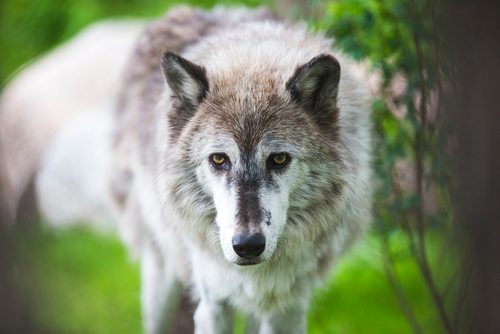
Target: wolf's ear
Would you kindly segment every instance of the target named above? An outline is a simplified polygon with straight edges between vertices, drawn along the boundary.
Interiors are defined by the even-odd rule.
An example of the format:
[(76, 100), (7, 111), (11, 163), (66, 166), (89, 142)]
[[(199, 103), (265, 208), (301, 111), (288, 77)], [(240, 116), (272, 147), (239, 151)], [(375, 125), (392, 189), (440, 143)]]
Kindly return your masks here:
[(197, 107), (206, 96), (209, 86), (205, 70), (204, 68), (193, 63), (171, 52), (166, 52), (163, 56), (161, 64), (167, 83), (175, 96), (179, 98), (183, 106), (187, 109), (192, 110)]
[(312, 59), (304, 65), (298, 67), (293, 75), (286, 84), (286, 88), (290, 92), (292, 99), (301, 105), (307, 112), (311, 113), (320, 124), (329, 124), (337, 118), (337, 96), (340, 77), (340, 66), (338, 61), (331, 55), (323, 54)]

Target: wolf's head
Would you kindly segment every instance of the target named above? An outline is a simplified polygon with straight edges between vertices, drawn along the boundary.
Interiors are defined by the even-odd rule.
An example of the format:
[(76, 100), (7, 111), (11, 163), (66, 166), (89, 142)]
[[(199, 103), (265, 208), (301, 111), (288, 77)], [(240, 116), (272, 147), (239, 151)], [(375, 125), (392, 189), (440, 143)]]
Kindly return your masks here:
[(306, 209), (312, 216), (318, 200), (332, 199), (339, 192), (337, 151), (338, 121), (337, 94), (340, 76), (340, 65), (334, 57), (328, 54), (320, 54), (291, 69), (271, 64), (225, 66), (221, 68), (199, 66), (175, 54), (166, 52), (162, 64), (172, 103), (168, 114), (169, 136), (172, 147), (167, 168), (176, 169), (179, 177), (171, 185), (172, 195), (178, 206), (210, 216), (217, 233), (222, 251), (227, 260), (240, 265), (256, 264), (270, 259), (281, 242), (288, 238), (287, 233), (303, 233), (301, 228), (292, 226), (304, 223), (300, 217)]

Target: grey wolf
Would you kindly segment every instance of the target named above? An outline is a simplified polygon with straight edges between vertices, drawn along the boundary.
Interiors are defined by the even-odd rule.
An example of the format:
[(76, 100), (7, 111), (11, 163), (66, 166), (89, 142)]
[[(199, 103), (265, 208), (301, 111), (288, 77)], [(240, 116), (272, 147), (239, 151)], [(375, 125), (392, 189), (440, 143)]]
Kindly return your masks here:
[(195, 333), (226, 333), (232, 330), (232, 309), (238, 309), (249, 315), (252, 328), (261, 333), (306, 333), (306, 310), (312, 291), (348, 246), (369, 225), (371, 192), (369, 99), (351, 61), (331, 48), (332, 41), (319, 34), (311, 34), (304, 27), (275, 19), (266, 11), (224, 10), (205, 12), (183, 7), (175, 9), (148, 27), (140, 38), (126, 70), (115, 119), (112, 189), (124, 234), (141, 259), (143, 317), (147, 333), (157, 333), (165, 330), (180, 287), (188, 289), (197, 305), (194, 317)]

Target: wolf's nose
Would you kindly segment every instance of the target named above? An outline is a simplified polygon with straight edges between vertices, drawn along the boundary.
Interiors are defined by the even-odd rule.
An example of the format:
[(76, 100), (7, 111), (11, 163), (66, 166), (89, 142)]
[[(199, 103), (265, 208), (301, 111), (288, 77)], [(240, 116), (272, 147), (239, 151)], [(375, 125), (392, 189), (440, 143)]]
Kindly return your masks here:
[(265, 247), (265, 237), (260, 233), (255, 233), (250, 235), (242, 234), (236, 235), (232, 240), (232, 245), (234, 250), (238, 256), (248, 259), (257, 257), (264, 251)]

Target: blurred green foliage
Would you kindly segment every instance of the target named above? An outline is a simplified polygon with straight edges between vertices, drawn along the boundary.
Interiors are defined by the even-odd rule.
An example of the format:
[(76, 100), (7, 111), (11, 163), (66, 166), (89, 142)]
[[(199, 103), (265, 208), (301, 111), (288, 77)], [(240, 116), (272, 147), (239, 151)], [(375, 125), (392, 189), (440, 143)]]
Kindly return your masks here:
[[(428, 230), (437, 231), (450, 239), (453, 210), (451, 203), (451, 180), (448, 160), (450, 155), (448, 142), (450, 134), (444, 113), (444, 94), (451, 71), (441, 57), (442, 43), (437, 28), (441, 13), (439, 1), (423, 0), (345, 0), (327, 2), (326, 14), (314, 24), (315, 28), (328, 31), (335, 39), (335, 45), (358, 60), (367, 62), (380, 74), (381, 82), (378, 99), (373, 103), (373, 124), (378, 140), (375, 146), (374, 167), (379, 185), (374, 200), (375, 228), (381, 241), (385, 272), (406, 319), (415, 333), (426, 333), (430, 330), (415, 316), (412, 295), (400, 280), (404, 278), (395, 261), (403, 252), (412, 255), (407, 259), (414, 263), (421, 273), (421, 280), (433, 297), (430, 306), (440, 321), (440, 329), (448, 333), (459, 332), (459, 306), (464, 300), (456, 300), (456, 290), (460, 279), (452, 278), (459, 268), (457, 259), (450, 242), (436, 245), (432, 249), (428, 243)], [(437, 248), (442, 250), (448, 248), (448, 252), (441, 252), (441, 260), (452, 264), (445, 269), (432, 267), (430, 259), (431, 250)], [(403, 247), (394, 248), (392, 236), (396, 233), (406, 235), (407, 241)]]
[(243, 5), (253, 7), (263, 4), (263, 0), (224, 0), (220, 1), (214, 0), (170, 0), (166, 1), (152, 0), (129, 0), (125, 1), (115, 0), (1, 0), (0, 5), (0, 87), (4, 86), (8, 78), (22, 65), (40, 55), (73, 36), (80, 30), (91, 22), (101, 19), (116, 18), (152, 18), (160, 16), (171, 6), (183, 4), (209, 8), (215, 5)]
[[(423, 89), (427, 94), (427, 103), (430, 103), (428, 94), (440, 84), (440, 72), (437, 66), (438, 58), (437, 39), (439, 35), (435, 30), (435, 24), (437, 13), (437, 6), (428, 1), (392, 0), (345, 0), (328, 3), (325, 16), (315, 24), (315, 28), (328, 31), (335, 39), (335, 45), (358, 60), (368, 60), (373, 68), (380, 71), (382, 80), (381, 97), (373, 103), (373, 117), (375, 129), (379, 139), (375, 156), (375, 166), (382, 181), (382, 191), (378, 193), (381, 199), (388, 199), (393, 188), (393, 167), (396, 160), (407, 158), (415, 160), (415, 145), (417, 133), (420, 129), (427, 138), (424, 149), (430, 149), (424, 159), (427, 163), (443, 159), (432, 149), (436, 143), (428, 141), (436, 138), (435, 131), (436, 124), (422, 124), (421, 120), (423, 111), (417, 100), (421, 100)], [(403, 77), (405, 88), (401, 96), (395, 96), (390, 90), (391, 81), (398, 75)], [(420, 198), (405, 198), (399, 195), (394, 201), (399, 201), (397, 208), (413, 207), (420, 202)], [(399, 118), (388, 108), (388, 98), (393, 102), (393, 107), (402, 112)], [(432, 170), (431, 173), (446, 172), (443, 162), (440, 171)], [(425, 105), (425, 113), (429, 114), (433, 106)], [(448, 180), (439, 180), (440, 184), (446, 185)], [(375, 207), (388, 207), (387, 204)]]

